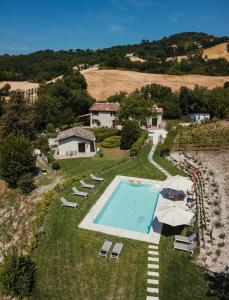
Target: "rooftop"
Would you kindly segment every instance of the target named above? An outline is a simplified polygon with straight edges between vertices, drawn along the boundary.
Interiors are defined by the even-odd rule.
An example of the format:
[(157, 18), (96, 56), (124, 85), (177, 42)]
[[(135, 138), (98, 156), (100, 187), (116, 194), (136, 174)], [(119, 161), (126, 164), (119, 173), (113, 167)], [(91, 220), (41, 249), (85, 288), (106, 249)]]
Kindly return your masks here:
[(90, 111), (102, 111), (113, 112), (117, 112), (119, 110), (120, 106), (120, 104), (118, 103), (95, 103), (95, 105), (94, 103), (90, 109)]
[(58, 135), (56, 140), (58, 141), (71, 137), (75, 136), (78, 137), (84, 138), (84, 139), (93, 141), (95, 140), (95, 136), (94, 136), (93, 132), (90, 131), (82, 128), (80, 127), (74, 127), (60, 132)]

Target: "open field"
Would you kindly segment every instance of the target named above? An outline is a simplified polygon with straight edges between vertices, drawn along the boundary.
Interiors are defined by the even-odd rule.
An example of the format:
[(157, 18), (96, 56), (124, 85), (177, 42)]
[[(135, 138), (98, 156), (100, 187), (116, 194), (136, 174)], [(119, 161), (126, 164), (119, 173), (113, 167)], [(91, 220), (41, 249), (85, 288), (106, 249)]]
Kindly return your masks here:
[(129, 57), (130, 61), (135, 62), (145, 62), (146, 60), (136, 56), (132, 56), (134, 57)]
[(213, 59), (224, 58), (229, 61), (229, 52), (227, 50), (227, 43), (225, 42), (203, 50), (203, 57), (204, 59), (206, 55), (208, 59)]
[(89, 69), (82, 72), (86, 79), (88, 86), (88, 91), (97, 101), (104, 100), (108, 97), (118, 92), (123, 91), (130, 93), (137, 89), (138, 89), (145, 85), (153, 83), (165, 85), (170, 87), (174, 90), (178, 90), (182, 86), (186, 86), (193, 89), (196, 84), (203, 86), (205, 86), (210, 89), (221, 86), (227, 81), (229, 81), (229, 76), (215, 76), (193, 75), (176, 75), (154, 74), (143, 73), (131, 71), (115, 70), (99, 70), (96, 68), (92, 68), (94, 69)]
[(39, 87), (39, 83), (30, 82), (26, 81), (3, 81), (1, 82), (0, 83), (0, 88), (1, 88), (6, 84), (10, 84), (11, 88), (11, 90), (17, 90), (17, 89), (22, 91), (26, 91), (37, 88)]
[[(34, 254), (37, 265), (37, 282), (31, 298), (36, 299), (77, 299), (92, 300), (96, 299), (119, 300), (146, 299), (147, 259), (147, 243), (110, 236), (95, 232), (80, 229), (77, 226), (116, 175), (139, 176), (154, 179), (162, 179), (162, 174), (146, 159), (151, 146), (147, 145), (140, 152), (137, 158), (122, 160), (102, 158), (74, 159), (62, 161), (62, 171), (67, 176), (84, 174), (93, 171), (97, 175), (104, 177), (105, 181), (101, 183), (96, 183), (96, 188), (91, 191), (87, 199), (77, 197), (72, 195), (71, 190), (72, 185), (66, 185), (63, 193), (66, 198), (79, 204), (79, 208), (73, 209), (61, 207), (59, 197), (51, 204), (47, 214), (44, 226), (46, 234), (39, 242)], [(206, 296), (207, 288), (202, 269), (194, 265), (188, 254), (172, 250), (173, 234), (181, 232), (183, 228), (176, 228), (176, 233), (164, 226), (160, 246), (160, 299), (183, 300), (199, 299), (204, 300), (211, 299)], [(112, 261), (108, 258), (106, 259), (98, 257), (98, 251), (106, 238), (114, 242), (121, 241), (124, 245), (122, 252), (118, 261)], [(77, 180), (74, 185), (79, 186)]]

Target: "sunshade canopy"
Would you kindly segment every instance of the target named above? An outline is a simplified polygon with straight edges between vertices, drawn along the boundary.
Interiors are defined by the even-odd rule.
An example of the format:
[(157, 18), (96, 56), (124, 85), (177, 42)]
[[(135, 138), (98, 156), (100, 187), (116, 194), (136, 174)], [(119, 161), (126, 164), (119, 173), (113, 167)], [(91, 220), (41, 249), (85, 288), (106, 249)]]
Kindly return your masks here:
[(168, 200), (163, 200), (164, 202), (159, 208), (156, 215), (158, 219), (161, 223), (163, 223), (167, 224), (171, 226), (188, 225), (189, 225), (191, 221), (195, 215), (194, 213), (187, 211), (181, 207), (180, 207), (173, 202)]

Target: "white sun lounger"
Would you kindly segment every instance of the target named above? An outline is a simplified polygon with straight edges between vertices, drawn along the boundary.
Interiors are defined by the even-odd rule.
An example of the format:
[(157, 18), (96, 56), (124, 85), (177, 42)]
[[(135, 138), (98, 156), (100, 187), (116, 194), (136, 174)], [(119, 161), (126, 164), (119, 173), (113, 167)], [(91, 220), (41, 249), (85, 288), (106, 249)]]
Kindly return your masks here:
[(194, 249), (196, 245), (196, 243), (189, 244), (185, 244), (179, 243), (174, 242), (174, 246), (173, 250), (180, 250), (188, 252), (193, 253)]
[(103, 244), (103, 245), (99, 252), (99, 256), (106, 257), (107, 257), (107, 255), (111, 247), (112, 243), (113, 242), (109, 241), (106, 240)]
[(85, 197), (89, 196), (88, 195), (88, 193), (86, 192), (79, 191), (76, 187), (72, 187), (72, 191), (74, 195)]
[(95, 186), (96, 185), (90, 184), (88, 184), (83, 181), (85, 180), (80, 180), (80, 183), (82, 187), (87, 188), (93, 189)]
[(62, 202), (62, 206), (70, 207), (77, 208), (78, 207), (78, 203), (71, 202), (67, 201), (64, 197), (61, 197), (60, 201)]
[(114, 258), (118, 259), (119, 255), (121, 252), (123, 245), (122, 243), (116, 243), (114, 246), (114, 247), (111, 253), (110, 258)]
[(90, 177), (91, 179), (97, 181), (102, 181), (105, 179), (103, 178), (97, 177), (93, 174), (91, 172)]
[(195, 241), (193, 240), (195, 240), (197, 236), (196, 233), (193, 233), (191, 236), (187, 237), (185, 236), (175, 235), (175, 242), (180, 241), (178, 242), (191, 243)]

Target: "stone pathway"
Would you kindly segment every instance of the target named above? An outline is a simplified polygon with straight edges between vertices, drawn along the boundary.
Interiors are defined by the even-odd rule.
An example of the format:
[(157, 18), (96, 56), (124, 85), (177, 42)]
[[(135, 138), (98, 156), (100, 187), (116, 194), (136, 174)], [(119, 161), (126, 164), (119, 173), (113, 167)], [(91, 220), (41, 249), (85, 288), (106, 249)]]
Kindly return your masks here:
[(146, 300), (159, 300), (159, 252), (158, 247), (159, 246), (150, 244), (148, 247), (148, 262), (151, 262), (146, 266), (148, 267), (147, 278), (147, 295)]
[(153, 145), (149, 153), (148, 158), (149, 162), (151, 163), (157, 168), (167, 177), (171, 177), (171, 174), (170, 174), (156, 162), (153, 160), (153, 156), (157, 145)]

